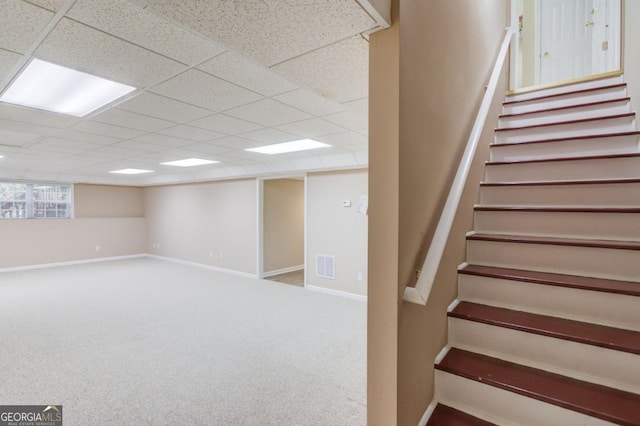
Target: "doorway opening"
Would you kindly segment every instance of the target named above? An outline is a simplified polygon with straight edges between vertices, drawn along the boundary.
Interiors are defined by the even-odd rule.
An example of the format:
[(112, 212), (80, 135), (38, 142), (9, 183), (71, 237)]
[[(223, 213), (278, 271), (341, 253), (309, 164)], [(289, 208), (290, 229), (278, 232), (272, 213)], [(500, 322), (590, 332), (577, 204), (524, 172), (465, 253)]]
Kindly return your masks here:
[(259, 277), (292, 285), (305, 286), (305, 176), (291, 176), (293, 177), (263, 179), (259, 179), (260, 207), (259, 234), (260, 232), (259, 257), (260, 261), (259, 270)]
[(621, 35), (622, 7), (621, 0), (512, 0), (511, 13), (512, 24), (517, 30), (511, 49), (511, 66), (510, 89), (516, 91), (523, 89), (544, 87), (567, 82), (621, 73), (621, 60), (622, 44)]

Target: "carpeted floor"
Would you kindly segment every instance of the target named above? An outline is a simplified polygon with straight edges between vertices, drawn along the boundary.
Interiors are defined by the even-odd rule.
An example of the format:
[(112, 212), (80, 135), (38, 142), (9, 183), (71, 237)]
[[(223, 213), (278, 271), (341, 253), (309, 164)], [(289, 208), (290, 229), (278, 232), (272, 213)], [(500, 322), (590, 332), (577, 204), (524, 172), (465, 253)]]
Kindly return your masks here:
[(263, 280), (254, 280), (156, 260), (143, 258), (130, 260), (0, 274), (0, 404), (63, 404), (64, 425), (365, 425), (366, 421), (366, 303)]

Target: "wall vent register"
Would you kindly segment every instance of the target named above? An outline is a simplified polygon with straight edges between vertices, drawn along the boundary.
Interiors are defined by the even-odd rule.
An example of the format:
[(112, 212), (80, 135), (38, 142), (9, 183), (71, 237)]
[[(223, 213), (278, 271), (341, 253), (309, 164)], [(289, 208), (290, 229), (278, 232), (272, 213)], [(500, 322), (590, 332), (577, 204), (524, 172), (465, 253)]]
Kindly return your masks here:
[(316, 276), (322, 278), (335, 279), (335, 257), (333, 256), (316, 254)]

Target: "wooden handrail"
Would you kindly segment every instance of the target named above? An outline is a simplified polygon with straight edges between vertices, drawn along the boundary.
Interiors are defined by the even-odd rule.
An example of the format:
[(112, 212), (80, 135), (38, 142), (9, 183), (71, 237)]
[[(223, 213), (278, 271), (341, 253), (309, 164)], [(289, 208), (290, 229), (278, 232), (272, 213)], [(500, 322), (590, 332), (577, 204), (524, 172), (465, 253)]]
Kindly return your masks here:
[(405, 286), (403, 300), (409, 302), (423, 305), (427, 303), (446, 244), (470, 169), (496, 89), (513, 34), (513, 27), (508, 27), (503, 41), (486, 90), (459, 166), (437, 226), (415, 287)]

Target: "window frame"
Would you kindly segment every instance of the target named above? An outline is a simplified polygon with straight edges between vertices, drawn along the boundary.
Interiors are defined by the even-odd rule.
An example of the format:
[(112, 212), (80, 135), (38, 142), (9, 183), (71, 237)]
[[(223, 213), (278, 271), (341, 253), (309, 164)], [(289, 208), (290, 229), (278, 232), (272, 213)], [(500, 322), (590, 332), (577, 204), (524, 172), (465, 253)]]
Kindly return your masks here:
[[(21, 185), (25, 185), (26, 187), (24, 204), (25, 203), (24, 217), (4, 217), (0, 208), (0, 221), (9, 220), (27, 220), (31, 219), (40, 220), (61, 220), (74, 218), (74, 184), (68, 183), (53, 182), (17, 181), (0, 180), (0, 184)], [(39, 199), (36, 195), (36, 191), (38, 186), (56, 187), (56, 194), (61, 193), (60, 187), (68, 187), (67, 200), (63, 201), (53, 200)], [(47, 217), (47, 211), (46, 204), (50, 204), (54, 203), (58, 205), (63, 204), (67, 206), (68, 216)], [(40, 209), (35, 208), (37, 203), (45, 204), (44, 212), (44, 216), (35, 216)], [(0, 200), (0, 202), (4, 201), (16, 203), (15, 200)], [(57, 208), (51, 210), (57, 212), (61, 209)]]

